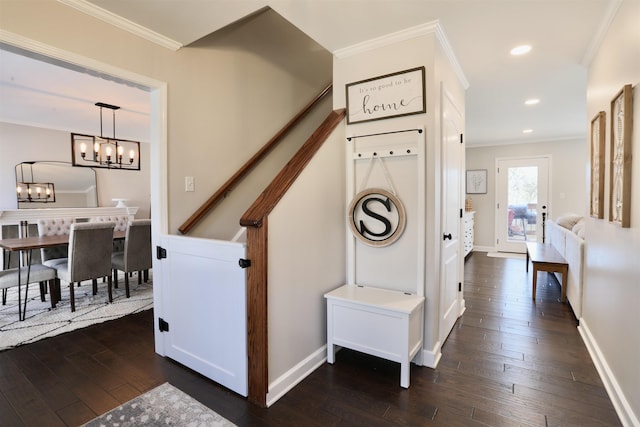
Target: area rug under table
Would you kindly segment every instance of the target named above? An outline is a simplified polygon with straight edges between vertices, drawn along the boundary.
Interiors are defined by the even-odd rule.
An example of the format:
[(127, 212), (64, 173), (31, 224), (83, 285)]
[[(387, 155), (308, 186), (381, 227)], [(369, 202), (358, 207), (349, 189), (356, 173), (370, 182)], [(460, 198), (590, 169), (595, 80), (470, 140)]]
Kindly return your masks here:
[[(18, 302), (17, 287), (9, 288), (6, 305), (0, 305), (0, 350), (3, 350), (38, 341), (42, 339), (107, 321), (153, 308), (153, 287), (151, 275), (147, 283), (139, 284), (135, 273), (130, 282), (130, 298), (126, 298), (124, 286), (124, 277), (120, 275), (120, 286), (113, 289), (113, 303), (108, 303), (107, 283), (98, 283), (98, 295), (93, 295), (91, 281), (82, 282), (81, 286), (75, 288), (76, 306), (76, 311), (71, 313), (68, 286), (64, 286), (62, 290), (62, 299), (53, 310), (50, 306), (50, 295), (46, 295), (46, 301), (41, 301), (39, 288), (36, 283), (29, 286), (26, 318), (23, 322), (18, 320)], [(24, 288), (22, 292), (24, 299)]]
[(84, 425), (91, 427), (121, 427), (147, 425), (152, 426), (207, 426), (236, 426), (234, 424), (180, 390), (167, 383), (165, 383), (148, 392), (114, 409)]

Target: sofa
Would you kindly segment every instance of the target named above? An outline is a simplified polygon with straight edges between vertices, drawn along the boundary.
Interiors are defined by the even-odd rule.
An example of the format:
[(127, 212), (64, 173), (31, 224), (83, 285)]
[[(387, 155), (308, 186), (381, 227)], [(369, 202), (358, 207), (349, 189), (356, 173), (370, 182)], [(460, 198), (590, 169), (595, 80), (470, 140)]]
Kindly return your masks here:
[[(558, 217), (555, 221), (550, 220), (546, 221), (545, 228), (545, 242), (552, 245), (564, 258), (569, 263), (566, 294), (571, 307), (577, 319), (581, 319), (583, 288), (584, 238), (584, 217), (574, 214), (566, 214)], [(558, 281), (561, 283), (560, 273), (554, 273), (557, 277)]]

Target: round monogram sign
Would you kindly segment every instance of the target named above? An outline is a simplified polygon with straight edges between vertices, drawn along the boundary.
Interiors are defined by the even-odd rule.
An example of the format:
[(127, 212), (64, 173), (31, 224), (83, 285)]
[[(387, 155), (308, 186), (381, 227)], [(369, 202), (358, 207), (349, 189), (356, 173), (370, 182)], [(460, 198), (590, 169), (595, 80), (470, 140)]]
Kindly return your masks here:
[(404, 230), (406, 221), (404, 208), (401, 202), (397, 197), (385, 190), (374, 188), (362, 191), (353, 198), (350, 204), (348, 214), (348, 220), (351, 230), (357, 239), (370, 246), (381, 247), (391, 245), (399, 238)]

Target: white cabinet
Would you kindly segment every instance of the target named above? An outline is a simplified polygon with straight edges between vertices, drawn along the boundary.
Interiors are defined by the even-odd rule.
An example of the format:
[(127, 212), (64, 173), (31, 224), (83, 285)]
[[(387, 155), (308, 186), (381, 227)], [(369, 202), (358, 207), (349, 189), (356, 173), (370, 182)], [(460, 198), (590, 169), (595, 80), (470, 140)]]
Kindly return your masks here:
[(465, 258), (473, 249), (474, 241), (474, 221), (475, 211), (466, 211), (463, 218), (464, 224), (464, 254)]

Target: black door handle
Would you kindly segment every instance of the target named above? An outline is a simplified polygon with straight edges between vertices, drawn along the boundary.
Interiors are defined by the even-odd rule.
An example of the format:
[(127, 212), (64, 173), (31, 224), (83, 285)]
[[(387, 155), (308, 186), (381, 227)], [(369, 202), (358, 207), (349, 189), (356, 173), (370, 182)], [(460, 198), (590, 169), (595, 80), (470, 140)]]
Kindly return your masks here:
[(448, 234), (443, 234), (443, 240), (447, 240), (447, 239), (451, 240), (452, 238), (452, 234), (450, 233)]

